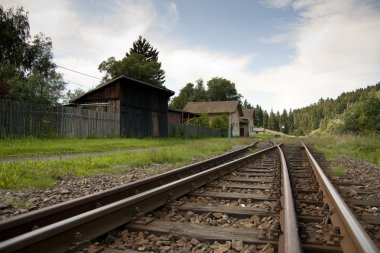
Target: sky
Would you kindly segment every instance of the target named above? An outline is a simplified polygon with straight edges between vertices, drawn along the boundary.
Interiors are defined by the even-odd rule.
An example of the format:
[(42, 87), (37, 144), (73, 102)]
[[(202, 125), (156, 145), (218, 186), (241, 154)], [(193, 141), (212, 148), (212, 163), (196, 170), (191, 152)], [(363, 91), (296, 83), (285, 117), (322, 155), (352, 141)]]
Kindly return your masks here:
[(62, 0), (58, 1), (44, 0), (0, 0), (2, 7), (23, 6), (29, 13), (29, 20), (32, 34), (44, 33), (52, 39), (55, 64), (64, 68), (56, 69), (62, 74), (68, 89), (80, 88), (87, 91), (98, 84), (100, 80), (63, 69), (67, 68), (99, 78), (105, 74), (98, 71), (99, 64), (111, 56), (121, 60), (140, 34), (159, 50), (159, 59), (166, 74), (165, 87), (178, 93), (187, 83), (202, 79), (205, 83), (213, 77), (223, 77), (235, 83), (238, 92), (253, 105), (258, 104), (268, 111), (300, 108), (316, 102), (321, 98), (336, 98), (340, 93), (376, 84), (380, 81), (380, 1), (376, 0), (193, 0), (123, 0)]

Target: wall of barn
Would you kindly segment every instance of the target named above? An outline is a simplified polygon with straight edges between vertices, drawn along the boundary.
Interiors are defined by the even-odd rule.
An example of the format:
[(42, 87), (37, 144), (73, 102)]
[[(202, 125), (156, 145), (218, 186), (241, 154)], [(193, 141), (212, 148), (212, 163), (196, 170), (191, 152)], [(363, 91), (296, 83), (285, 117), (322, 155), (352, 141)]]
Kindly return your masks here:
[(120, 113), (121, 135), (129, 137), (143, 137), (150, 136), (159, 137), (164, 137), (168, 136), (168, 118), (167, 114), (168, 106), (168, 101), (169, 95), (161, 90), (157, 90), (141, 85), (134, 85), (131, 83), (125, 83), (120, 86)]

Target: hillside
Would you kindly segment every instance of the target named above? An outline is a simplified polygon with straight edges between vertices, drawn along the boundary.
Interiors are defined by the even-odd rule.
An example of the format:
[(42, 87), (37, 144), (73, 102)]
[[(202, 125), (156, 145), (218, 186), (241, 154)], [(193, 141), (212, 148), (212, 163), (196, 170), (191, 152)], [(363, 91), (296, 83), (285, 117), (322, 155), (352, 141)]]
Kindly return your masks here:
[(317, 129), (329, 132), (350, 132), (373, 131), (380, 131), (380, 82), (375, 85), (349, 92), (345, 92), (343, 93), (335, 99), (328, 98), (324, 100), (321, 98), (318, 102), (306, 107), (292, 111), (294, 131), (309, 133)]

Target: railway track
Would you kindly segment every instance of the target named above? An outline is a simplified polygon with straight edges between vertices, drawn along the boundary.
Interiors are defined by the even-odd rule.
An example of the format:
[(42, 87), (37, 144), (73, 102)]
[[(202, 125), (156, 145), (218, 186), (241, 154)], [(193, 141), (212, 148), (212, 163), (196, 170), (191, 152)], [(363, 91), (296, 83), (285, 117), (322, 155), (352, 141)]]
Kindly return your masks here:
[[(123, 250), (165, 252), (302, 252), (379, 252), (345, 205), (339, 202), (338, 195), (333, 191), (305, 146), (284, 146), (284, 155), (279, 146), (274, 146), (255, 153), (218, 165), (212, 165), (180, 171), (165, 181), (159, 177), (143, 184), (146, 187), (136, 191), (127, 190), (129, 195), (98, 205), (94, 195), (90, 203), (97, 204), (83, 212), (77, 210), (75, 215), (65, 214), (66, 218), (48, 224), (29, 232), (22, 232), (8, 238), (0, 243), (0, 252), (74, 252), (82, 250), (89, 252), (99, 252), (104, 249), (120, 252)], [(12, 226), (8, 223), (8, 231), (12, 232)], [(29, 222), (26, 227), (30, 228), (33, 222)], [(99, 242), (91, 243), (96, 237)]]

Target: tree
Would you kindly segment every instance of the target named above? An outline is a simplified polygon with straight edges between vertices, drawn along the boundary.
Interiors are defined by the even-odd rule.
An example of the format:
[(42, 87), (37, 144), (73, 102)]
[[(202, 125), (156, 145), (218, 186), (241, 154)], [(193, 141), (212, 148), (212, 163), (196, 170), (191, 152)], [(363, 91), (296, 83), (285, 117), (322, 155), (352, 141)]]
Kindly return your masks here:
[(224, 78), (216, 77), (215, 77), (210, 80), (207, 83), (208, 88), (207, 93), (209, 98), (213, 101), (221, 101), (240, 100), (241, 96), (237, 91), (234, 83)]
[(253, 106), (245, 99), (242, 106), (244, 109), (253, 109)]
[(224, 114), (225, 115), (218, 116), (214, 118), (211, 124), (212, 129), (213, 128), (217, 128), (221, 130), (222, 132), (227, 133), (228, 133), (228, 127), (229, 119), (228, 115)]
[(283, 133), (288, 134), (289, 132), (289, 120), (288, 115), (286, 110), (284, 109), (280, 117), (280, 128)]
[(275, 130), (276, 124), (276, 116), (274, 112), (273, 111), (272, 109), (269, 115), (268, 121), (268, 125), (267, 128), (271, 130)]
[(263, 114), (263, 125), (262, 125), (265, 129), (269, 128), (269, 116), (266, 110), (265, 110)]
[(56, 72), (56, 66), (53, 61), (52, 47), (52, 43), (50, 38), (41, 33), (35, 36), (31, 39), (27, 12), (24, 11), (22, 7), (15, 9), (11, 8), (5, 11), (0, 5), (0, 88), (0, 95), (26, 101), (48, 104), (57, 103), (62, 96), (66, 85), (60, 74)]
[(203, 84), (203, 80), (202, 79), (198, 79), (197, 81), (196, 79), (196, 85), (193, 91), (193, 95), (190, 99), (190, 101), (195, 102), (200, 102), (207, 101), (207, 92)]
[(260, 106), (258, 105), (256, 105), (255, 112), (255, 125), (258, 126), (264, 127), (264, 112)]
[(202, 113), (199, 117), (191, 119), (189, 122), (190, 124), (203, 126), (208, 127), (209, 127), (209, 121), (208, 114), (206, 113)]
[(375, 131), (380, 132), (380, 90), (379, 93), (379, 97), (373, 96), (368, 97), (367, 99), (357, 104), (352, 108), (344, 113), (344, 131), (349, 132), (353, 132), (355, 133), (369, 131)]
[(66, 104), (82, 95), (86, 93), (85, 92), (83, 89), (78, 88), (74, 90), (69, 90), (67, 91), (63, 100), (63, 104)]
[(190, 83), (187, 83), (185, 87), (181, 89), (178, 96), (174, 97), (170, 103), (170, 106), (182, 110), (189, 101), (192, 101), (192, 99), (194, 95), (194, 84)]
[(98, 68), (100, 72), (105, 72), (105, 75), (102, 80), (102, 84), (123, 75), (158, 86), (162, 86), (165, 81), (165, 72), (161, 68), (161, 64), (158, 60), (158, 56), (159, 52), (144, 38), (140, 35), (139, 37), (133, 44), (133, 45), (126, 54), (125, 57), (120, 60), (116, 60), (115, 57), (111, 57), (101, 63)]

